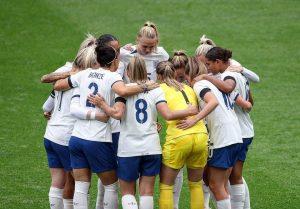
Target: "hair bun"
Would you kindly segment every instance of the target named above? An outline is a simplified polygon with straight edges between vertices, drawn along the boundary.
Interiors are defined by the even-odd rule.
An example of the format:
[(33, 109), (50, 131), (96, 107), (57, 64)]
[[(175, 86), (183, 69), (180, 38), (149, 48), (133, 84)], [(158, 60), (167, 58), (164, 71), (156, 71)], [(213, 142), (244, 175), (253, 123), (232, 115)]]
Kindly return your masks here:
[(205, 44), (213, 46), (216, 46), (216, 44), (210, 39), (205, 36), (207, 35), (202, 35), (202, 37), (200, 39), (199, 43), (200, 45)]

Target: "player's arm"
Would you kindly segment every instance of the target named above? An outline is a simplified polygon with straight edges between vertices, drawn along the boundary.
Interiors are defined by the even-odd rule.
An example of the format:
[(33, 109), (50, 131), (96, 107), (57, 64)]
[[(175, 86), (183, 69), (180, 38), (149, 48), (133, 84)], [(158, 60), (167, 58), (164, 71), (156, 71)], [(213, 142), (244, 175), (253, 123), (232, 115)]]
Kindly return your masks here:
[(99, 94), (95, 95), (92, 94), (88, 96), (88, 100), (91, 101), (89, 102), (100, 108), (109, 116), (118, 120), (120, 120), (123, 116), (125, 112), (126, 105), (126, 101), (125, 99), (121, 97), (117, 97), (115, 100), (115, 104), (111, 107), (106, 103), (103, 97)]
[(43, 75), (41, 78), (41, 82), (44, 83), (52, 83), (58, 80), (63, 79), (64, 79), (70, 76), (70, 71), (68, 72), (63, 72), (59, 73), (53, 72), (49, 74)]
[(224, 80), (221, 80), (209, 75), (205, 74), (198, 76), (194, 79), (195, 81), (206, 80), (210, 81), (213, 84), (221, 91), (225, 93), (229, 93), (233, 91), (236, 85), (235, 79), (233, 77), (229, 76), (225, 77)]
[(109, 117), (104, 113), (97, 111), (99, 110), (94, 109), (90, 110), (92, 109), (83, 108), (80, 104), (80, 102), (79, 95), (74, 95), (72, 98), (70, 108), (70, 112), (73, 116), (82, 120), (97, 120), (105, 123), (108, 121)]
[(171, 111), (168, 106), (166, 102), (167, 101), (162, 101), (158, 103), (157, 102), (156, 107), (158, 111), (165, 120), (173, 120), (182, 119), (186, 117), (194, 115), (198, 113), (198, 109), (197, 106), (189, 105), (187, 109), (181, 110)]
[(112, 86), (112, 90), (121, 97), (125, 97), (134, 95), (147, 91), (152, 90), (159, 87), (159, 84), (156, 83), (152, 81), (147, 81), (146, 83), (137, 85), (127, 86), (126, 86), (122, 80), (115, 82)]
[(235, 103), (242, 108), (247, 112), (250, 112), (252, 108), (252, 106), (251, 102), (248, 101), (244, 99), (239, 95), (238, 94), (235, 100)]
[(44, 118), (45, 117), (48, 121), (51, 117), (51, 113), (53, 110), (54, 106), (55, 94), (54, 90), (53, 90), (47, 99), (44, 103), (42, 107), (43, 111)]
[(242, 69), (241, 74), (243, 74), (246, 78), (255, 83), (261, 82), (260, 81), (260, 79), (258, 75), (252, 71), (244, 67), (243, 66), (243, 71)]
[(252, 93), (249, 89), (249, 101), (252, 105), (253, 108), (254, 105), (254, 100), (252, 94)]
[(177, 128), (184, 129), (184, 130), (189, 128), (193, 126), (199, 121), (203, 119), (213, 111), (218, 105), (219, 104), (216, 97), (215, 96), (207, 87), (200, 92), (200, 97), (204, 100), (206, 104), (202, 110), (196, 115), (193, 117), (187, 118), (189, 119), (182, 120), (177, 124)]

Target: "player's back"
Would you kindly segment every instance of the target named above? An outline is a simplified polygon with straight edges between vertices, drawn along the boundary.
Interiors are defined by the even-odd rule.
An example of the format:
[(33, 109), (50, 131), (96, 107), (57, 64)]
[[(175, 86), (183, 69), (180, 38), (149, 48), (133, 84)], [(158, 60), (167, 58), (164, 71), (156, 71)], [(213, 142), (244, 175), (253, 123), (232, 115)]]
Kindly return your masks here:
[(121, 128), (118, 151), (118, 156), (122, 157), (135, 156), (147, 155), (154, 154), (161, 154), (161, 150), (159, 138), (156, 125), (157, 117), (157, 112), (156, 105), (160, 102), (165, 102), (164, 96), (163, 92), (161, 88), (157, 88), (148, 92), (139, 94), (126, 98), (126, 110), (124, 115), (121, 121)]
[(218, 106), (206, 117), (208, 127), (211, 140), (214, 144), (213, 147), (218, 148), (230, 145), (236, 143), (241, 143), (242, 141), (241, 132), (236, 115), (233, 109), (234, 100), (235, 95), (229, 95), (224, 93), (220, 91), (210, 82), (206, 80), (201, 80), (194, 85), (194, 89), (198, 98), (201, 108), (205, 107), (205, 101), (200, 96), (201, 91), (204, 89), (209, 89), (213, 93), (216, 98), (218, 102)]
[[(102, 110), (90, 103), (87, 99), (88, 95), (93, 94), (99, 93), (105, 100), (109, 104), (111, 104), (114, 98), (114, 94), (111, 89), (111, 87), (114, 83), (118, 81), (123, 81), (119, 74), (115, 73), (100, 68), (98, 69), (87, 69), (80, 72), (70, 77), (70, 81), (73, 87), (78, 86), (79, 90), (79, 95), (73, 95), (80, 97), (80, 106), (84, 108), (91, 109), (95, 108), (102, 113)], [(73, 134), (71, 134), (75, 136), (84, 139), (94, 141), (111, 142), (111, 133), (110, 126), (106, 123), (100, 121), (94, 120), (82, 120), (78, 119), (75, 124)]]

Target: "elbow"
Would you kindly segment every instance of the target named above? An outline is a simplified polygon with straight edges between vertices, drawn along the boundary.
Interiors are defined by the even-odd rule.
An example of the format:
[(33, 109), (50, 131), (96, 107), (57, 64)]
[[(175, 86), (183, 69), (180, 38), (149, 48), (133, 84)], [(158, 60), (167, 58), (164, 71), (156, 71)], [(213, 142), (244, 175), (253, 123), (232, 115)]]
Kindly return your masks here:
[(126, 93), (125, 89), (120, 89), (122, 90), (118, 90), (120, 91), (116, 93), (121, 97), (126, 97), (127, 95), (127, 91)]
[(46, 81), (46, 77), (47, 76), (43, 75), (40, 80), (41, 83), (48, 83)]

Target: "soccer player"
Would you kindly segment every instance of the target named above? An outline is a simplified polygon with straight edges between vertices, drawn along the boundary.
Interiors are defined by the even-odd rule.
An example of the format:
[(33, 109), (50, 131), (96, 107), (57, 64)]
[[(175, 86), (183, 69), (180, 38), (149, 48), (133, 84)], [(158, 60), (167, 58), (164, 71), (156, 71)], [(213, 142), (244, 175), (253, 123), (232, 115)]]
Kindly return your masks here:
[(237, 118), (233, 109), (233, 101), (237, 102), (241, 106), (246, 109), (250, 109), (252, 107), (250, 102), (244, 101), (237, 93), (229, 95), (221, 92), (210, 82), (206, 80), (203, 80), (195, 82), (193, 78), (206, 73), (206, 68), (204, 64), (200, 62), (194, 57), (190, 58), (186, 70), (187, 78), (192, 85), (197, 96), (201, 109), (201, 111), (195, 116), (182, 121), (178, 124), (178, 128), (186, 129), (194, 125), (198, 121), (206, 117), (207, 125), (209, 131), (211, 143), (209, 158), (207, 165), (208, 178), (209, 186), (217, 202), (217, 209), (227, 209), (231, 208), (231, 205), (228, 193), (226, 187), (231, 170), (237, 160), (238, 154), (242, 144), (242, 139), (241, 132)]
[[(189, 185), (191, 195), (190, 200), (190, 209), (203, 208), (202, 176), (204, 166), (206, 165), (207, 155), (207, 144), (208, 134), (203, 120), (199, 121), (192, 127), (186, 130), (178, 129), (176, 126), (178, 121), (174, 120), (168, 120), (167, 122), (166, 141), (163, 147), (163, 163), (160, 175), (160, 194), (159, 205), (161, 209), (171, 209), (175, 208), (173, 204), (173, 189), (174, 181), (180, 170), (185, 165), (187, 165)], [(156, 72), (159, 80), (162, 82), (161, 87), (163, 89), (168, 106), (172, 110), (181, 110), (186, 108), (190, 104), (197, 106), (197, 98), (192, 88), (175, 80), (175, 70), (173, 64), (167, 61), (165, 61), (158, 64)]]
[[(230, 66), (231, 67), (227, 69), (234, 72), (238, 72), (245, 76), (247, 79), (255, 83), (259, 82), (259, 77), (257, 74), (250, 70), (244, 67), (237, 61), (231, 58), (229, 60)], [(205, 56), (208, 51), (212, 48), (216, 46), (216, 44), (210, 39), (203, 35), (200, 39), (200, 44), (197, 48), (195, 52), (195, 54), (199, 60), (205, 63)]]
[(130, 59), (136, 55), (141, 55), (145, 61), (147, 70), (147, 75), (148, 79), (156, 81), (156, 67), (159, 62), (169, 60), (169, 55), (162, 46), (158, 46), (159, 42), (159, 37), (158, 30), (155, 24), (151, 22), (147, 21), (140, 29), (136, 38), (136, 45), (128, 44), (121, 48), (120, 56), (121, 60), (125, 63), (125, 67), (130, 61)]
[[(250, 92), (249, 83), (245, 77), (242, 74), (234, 72), (230, 72), (226, 69), (230, 66), (229, 60), (231, 57), (232, 52), (228, 50), (218, 47), (214, 47), (207, 52), (206, 57), (206, 63), (208, 67), (213, 74), (221, 73), (221, 80), (216, 78), (212, 76), (204, 75), (203, 79), (209, 80), (211, 82), (219, 89), (223, 92), (228, 94), (233, 91), (237, 91), (245, 100), (249, 100), (253, 103), (252, 97)], [(233, 209), (240, 209), (244, 208), (245, 203), (246, 189), (243, 181), (245, 182), (242, 177), (243, 163), (245, 161), (248, 148), (252, 141), (254, 134), (253, 125), (249, 115), (247, 111), (246, 111), (238, 105), (234, 105), (234, 109), (237, 116), (242, 133), (243, 143), (242, 149), (240, 150), (237, 163), (234, 166), (232, 172), (230, 176), (230, 180), (231, 188), (230, 186), (231, 196), (231, 204)], [(246, 208), (250, 208), (250, 200), (247, 196), (246, 204)], [(247, 191), (247, 195), (250, 193)]]
[[(74, 180), (71, 173), (71, 166), (68, 146), (74, 124), (76, 119), (70, 114), (70, 106), (71, 98), (73, 94), (73, 90), (66, 91), (52, 91), (51, 95), (43, 105), (44, 115), (50, 116), (47, 125), (44, 137), (44, 143), (47, 154), (50, 171), (52, 180), (49, 195), (50, 208), (55, 209), (63, 209), (61, 208), (69, 209), (73, 207)], [(94, 54), (96, 39), (91, 35), (89, 35), (83, 42), (73, 63), (67, 62), (65, 65), (54, 72), (42, 77), (42, 82), (52, 82), (59, 78), (72, 74), (89, 67), (95, 67), (97, 64), (96, 57)]]
[[(165, 100), (164, 93), (160, 87), (153, 90), (125, 98), (121, 97), (116, 98), (117, 103), (111, 108), (99, 95), (91, 97), (92, 103), (96, 104), (103, 109), (106, 114), (121, 120), (121, 129), (118, 150), (118, 174), (122, 196), (122, 205), (123, 209), (138, 209), (135, 197), (135, 190), (136, 180), (139, 179), (139, 188), (140, 196), (139, 209), (149, 209), (153, 208), (153, 197), (155, 178), (160, 171), (161, 163), (161, 148), (156, 126), (157, 114), (157, 110), (166, 120), (173, 120), (186, 117), (197, 113), (197, 108), (190, 105), (181, 110), (171, 111), (168, 107)], [(145, 62), (140, 56), (132, 58), (127, 68), (127, 74), (131, 82), (130, 86), (135, 86), (140, 83), (144, 83), (148, 80)]]
[[(185, 78), (185, 67), (188, 62), (188, 57), (184, 52), (183, 50), (178, 50), (180, 51), (175, 51), (171, 60), (172, 63), (174, 67), (175, 72), (174, 77), (177, 81), (184, 84), (188, 84)], [(173, 203), (174, 209), (178, 209), (179, 207), (179, 203), (180, 195), (182, 187), (183, 181), (183, 167), (179, 172), (175, 180), (173, 188), (173, 195), (174, 205)]]
[(100, 93), (109, 104), (113, 101), (113, 91), (121, 96), (127, 96), (142, 92), (146, 90), (158, 87), (155, 83), (151, 82), (135, 86), (127, 87), (118, 73), (110, 71), (116, 71), (119, 65), (119, 60), (118, 53), (112, 46), (99, 46), (96, 47), (97, 60), (100, 65), (99, 69), (87, 69), (69, 77), (69, 78), (57, 81), (54, 86), (54, 90), (65, 90), (76, 87), (79, 87), (79, 95), (74, 95), (74, 98), (80, 96), (80, 107), (91, 111), (89, 118), (83, 120), (79, 119), (75, 123), (69, 145), (71, 157), (71, 163), (73, 170), (75, 182), (74, 204), (74, 208), (87, 208), (87, 200), (91, 177), (91, 172), (96, 173), (101, 180), (105, 188), (104, 199), (104, 208), (111, 209), (117, 208), (117, 179), (115, 171), (117, 165), (113, 149), (111, 145), (112, 141), (112, 136), (110, 126), (106, 123), (107, 119), (103, 116), (101, 121), (94, 120), (97, 112), (104, 113), (98, 108), (97, 108), (87, 100), (87, 95)]

